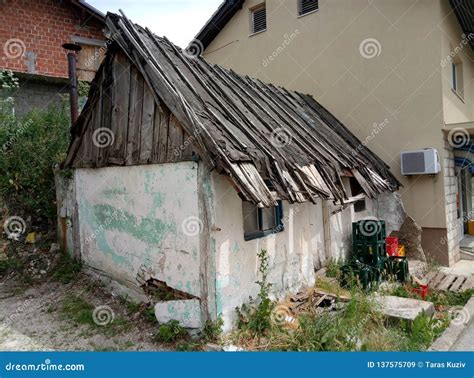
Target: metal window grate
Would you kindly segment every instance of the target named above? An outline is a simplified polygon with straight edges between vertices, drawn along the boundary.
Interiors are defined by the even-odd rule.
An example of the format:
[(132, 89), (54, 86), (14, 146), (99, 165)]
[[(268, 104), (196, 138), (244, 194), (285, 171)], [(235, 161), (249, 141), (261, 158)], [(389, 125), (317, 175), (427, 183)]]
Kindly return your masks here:
[(266, 30), (267, 26), (266, 13), (266, 8), (264, 5), (263, 7), (259, 7), (259, 8), (252, 11), (252, 33), (257, 33)]
[(319, 9), (319, 7), (318, 0), (299, 0), (299, 15), (301, 16), (310, 13)]

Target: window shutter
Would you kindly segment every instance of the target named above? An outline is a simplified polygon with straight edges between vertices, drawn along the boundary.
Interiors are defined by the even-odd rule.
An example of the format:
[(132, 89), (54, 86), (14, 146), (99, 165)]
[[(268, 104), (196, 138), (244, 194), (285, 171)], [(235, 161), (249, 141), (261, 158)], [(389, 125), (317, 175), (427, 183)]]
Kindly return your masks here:
[(266, 14), (266, 7), (262, 7), (257, 9), (252, 12), (252, 33), (255, 33), (266, 30), (267, 25)]
[(318, 10), (319, 6), (318, 5), (318, 0), (299, 0), (299, 14), (300, 16)]

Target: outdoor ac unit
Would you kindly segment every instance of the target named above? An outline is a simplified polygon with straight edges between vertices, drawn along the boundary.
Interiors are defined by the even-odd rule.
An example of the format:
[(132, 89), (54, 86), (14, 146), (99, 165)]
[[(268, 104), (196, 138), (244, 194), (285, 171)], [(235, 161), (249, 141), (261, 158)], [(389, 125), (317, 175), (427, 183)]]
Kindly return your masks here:
[(439, 173), (441, 169), (438, 153), (436, 149), (430, 148), (426, 148), (428, 149), (401, 152), (401, 169), (402, 175), (415, 175), (430, 174), (430, 175)]

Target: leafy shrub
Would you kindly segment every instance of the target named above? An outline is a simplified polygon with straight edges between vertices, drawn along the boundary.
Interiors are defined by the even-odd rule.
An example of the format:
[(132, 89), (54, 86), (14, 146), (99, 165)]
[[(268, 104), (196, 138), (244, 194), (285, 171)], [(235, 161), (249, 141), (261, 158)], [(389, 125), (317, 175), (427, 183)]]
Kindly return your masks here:
[(53, 166), (64, 159), (69, 142), (69, 119), (65, 110), (51, 109), (46, 111), (35, 111), (20, 119), (7, 112), (0, 112), (0, 197), (8, 207), (11, 213), (17, 214), (26, 213), (40, 218), (53, 219), (56, 213), (55, 202), (55, 191)]

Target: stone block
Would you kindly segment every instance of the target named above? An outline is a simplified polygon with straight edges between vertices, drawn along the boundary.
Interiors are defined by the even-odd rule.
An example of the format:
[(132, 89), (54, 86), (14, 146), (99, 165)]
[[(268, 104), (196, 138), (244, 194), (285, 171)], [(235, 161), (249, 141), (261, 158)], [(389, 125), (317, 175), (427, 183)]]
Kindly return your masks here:
[(181, 300), (158, 302), (155, 306), (155, 315), (159, 323), (162, 324), (166, 323), (172, 320), (178, 321), (182, 327), (192, 329), (202, 329), (202, 321), (200, 300), (196, 299), (191, 300)]
[(385, 316), (396, 319), (412, 321), (418, 316), (424, 313), (429, 316), (433, 315), (435, 311), (433, 303), (415, 299), (392, 296), (381, 296), (374, 299), (380, 305), (381, 309)]

